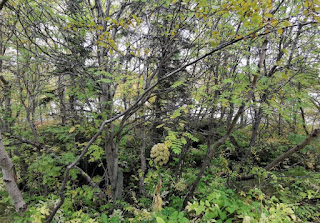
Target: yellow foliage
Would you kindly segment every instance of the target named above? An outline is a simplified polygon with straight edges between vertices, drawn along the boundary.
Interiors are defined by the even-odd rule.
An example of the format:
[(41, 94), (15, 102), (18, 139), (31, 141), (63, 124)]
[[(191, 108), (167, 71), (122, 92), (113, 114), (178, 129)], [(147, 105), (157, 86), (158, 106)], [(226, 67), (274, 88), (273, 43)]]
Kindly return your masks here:
[(170, 153), (168, 148), (165, 144), (161, 143), (158, 143), (152, 147), (150, 157), (155, 159), (154, 160), (154, 161), (156, 164), (163, 165), (167, 163), (169, 159)]
[(185, 190), (187, 187), (186, 180), (185, 182), (184, 178), (182, 178), (174, 185), (176, 186), (174, 186), (177, 191), (181, 191), (181, 192), (185, 191)]
[(155, 211), (161, 211), (163, 202), (161, 197), (160, 194), (156, 194), (154, 197), (154, 201), (153, 208)]

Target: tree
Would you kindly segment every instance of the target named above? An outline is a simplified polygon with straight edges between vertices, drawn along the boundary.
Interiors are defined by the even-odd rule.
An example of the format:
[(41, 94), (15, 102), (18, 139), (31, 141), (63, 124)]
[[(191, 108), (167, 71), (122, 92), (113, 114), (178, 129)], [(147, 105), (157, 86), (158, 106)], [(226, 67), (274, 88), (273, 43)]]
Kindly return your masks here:
[[(14, 166), (4, 147), (3, 140), (1, 134), (1, 128), (0, 131), (0, 166), (2, 170), (3, 178), (5, 185), (6, 189), (10, 195), (13, 201), (15, 208), (19, 214), (23, 214), (27, 210), (27, 206), (18, 187), (17, 182), (17, 178), (16, 174), (14, 170)], [(0, 78), (2, 82), (5, 94), (4, 95), (5, 104), (4, 109), (5, 118), (2, 121), (2, 128), (6, 129), (9, 128), (8, 123), (8, 119), (11, 115), (10, 100), (11, 94), (10, 96), (11, 91), (9, 82), (0, 74)], [(6, 49), (4, 45), (0, 43), (0, 49), (1, 55), (4, 55)], [(0, 14), (6, 2), (7, 1), (3, 0), (0, 4)], [(0, 68), (0, 73), (2, 72), (3, 66), (1, 59)], [(2, 33), (0, 37), (2, 43), (3, 38)], [(0, 30), (2, 30), (2, 25), (0, 25)]]

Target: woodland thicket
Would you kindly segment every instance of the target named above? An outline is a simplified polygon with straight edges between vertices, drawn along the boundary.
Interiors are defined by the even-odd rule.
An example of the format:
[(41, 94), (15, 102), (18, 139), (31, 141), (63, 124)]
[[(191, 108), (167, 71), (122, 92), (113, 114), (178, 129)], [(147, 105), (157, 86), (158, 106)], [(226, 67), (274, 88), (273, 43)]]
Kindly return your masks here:
[(289, 222), (320, 222), (320, 210), (320, 69), (320, 0), (47, 0), (0, 0), (0, 169), (0, 222), (100, 222), (104, 223), (131, 222), (183, 223), (192, 222), (242, 222), (246, 223)]

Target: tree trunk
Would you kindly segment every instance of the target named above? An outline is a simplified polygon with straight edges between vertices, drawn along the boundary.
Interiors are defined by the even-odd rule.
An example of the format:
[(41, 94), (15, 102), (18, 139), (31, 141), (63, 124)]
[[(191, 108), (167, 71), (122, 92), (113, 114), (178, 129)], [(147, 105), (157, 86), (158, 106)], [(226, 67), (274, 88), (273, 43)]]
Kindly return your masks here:
[(24, 213), (27, 209), (26, 203), (25, 203), (23, 199), (22, 194), (19, 189), (16, 181), (16, 177), (14, 171), (14, 166), (10, 158), (6, 152), (4, 146), (2, 139), (1, 132), (0, 133), (0, 166), (2, 169), (3, 178), (5, 185), (6, 189), (13, 201), (16, 210), (20, 215)]
[(258, 134), (258, 130), (263, 116), (263, 112), (261, 107), (259, 107), (259, 109), (254, 111), (255, 116), (254, 117), (254, 121), (252, 125), (251, 136), (249, 147), (245, 155), (241, 161), (243, 163), (245, 162), (251, 153), (252, 148), (255, 146)]
[(139, 191), (141, 195), (145, 195), (146, 194), (144, 182), (144, 177), (146, 170), (147, 166), (146, 165), (146, 158), (145, 154), (146, 142), (146, 138), (145, 127), (143, 127), (143, 133), (142, 144), (140, 148), (140, 159), (141, 167), (139, 173)]

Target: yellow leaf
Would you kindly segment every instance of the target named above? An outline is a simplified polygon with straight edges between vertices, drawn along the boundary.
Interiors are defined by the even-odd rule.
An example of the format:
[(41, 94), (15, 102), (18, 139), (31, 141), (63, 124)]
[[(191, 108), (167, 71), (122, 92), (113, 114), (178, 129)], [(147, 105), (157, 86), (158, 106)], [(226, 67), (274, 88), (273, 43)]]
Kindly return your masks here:
[(271, 23), (274, 28), (278, 23), (278, 20), (277, 19), (273, 19), (273, 21)]
[(267, 14), (266, 12), (265, 17), (270, 18), (274, 17), (273, 16), (272, 14), (268, 13)]
[(292, 24), (287, 20), (286, 19), (283, 23), (284, 26), (291, 26)]
[(71, 28), (74, 29), (72, 30), (76, 32), (77, 30), (77, 28), (76, 27)]
[(264, 197), (264, 195), (263, 194), (259, 194), (258, 196), (258, 200), (262, 200)]
[(283, 32), (283, 29), (281, 28), (276, 31), (280, 34), (284, 33)]
[(49, 215), (50, 213), (49, 214), (49, 210), (46, 206), (42, 206), (40, 209), (41, 214), (45, 215)]
[(74, 126), (70, 128), (69, 133), (73, 133), (75, 131), (76, 127)]
[(320, 23), (320, 17), (318, 16), (316, 16), (314, 17), (317, 22)]

